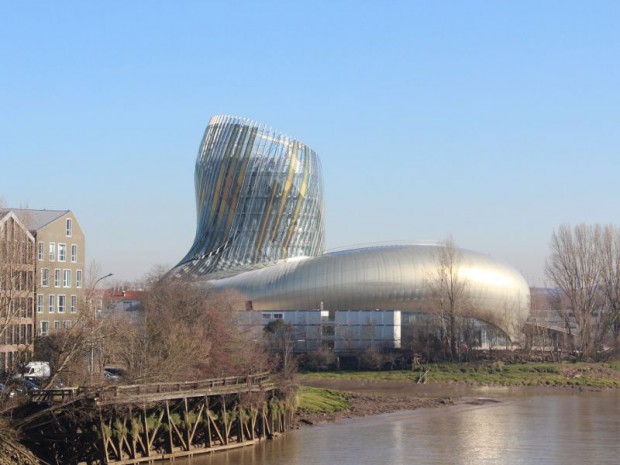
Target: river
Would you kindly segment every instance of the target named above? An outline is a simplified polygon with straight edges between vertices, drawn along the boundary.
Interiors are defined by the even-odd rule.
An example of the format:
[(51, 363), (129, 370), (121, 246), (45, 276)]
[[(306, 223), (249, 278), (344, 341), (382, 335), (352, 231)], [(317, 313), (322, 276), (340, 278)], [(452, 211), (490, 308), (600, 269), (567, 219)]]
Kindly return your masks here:
[(620, 391), (595, 392), (504, 390), (497, 388), (478, 392), (453, 406), (401, 412), (314, 426), (291, 432), (272, 441), (266, 441), (254, 447), (175, 461), (176, 465), (342, 465), (383, 464), (387, 465), (424, 464), (620, 464)]

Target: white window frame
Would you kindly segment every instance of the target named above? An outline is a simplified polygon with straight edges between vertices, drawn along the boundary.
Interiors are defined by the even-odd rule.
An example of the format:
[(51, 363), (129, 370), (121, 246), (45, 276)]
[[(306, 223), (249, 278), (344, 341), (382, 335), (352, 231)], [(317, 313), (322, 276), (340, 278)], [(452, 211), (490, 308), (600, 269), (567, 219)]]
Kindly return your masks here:
[(55, 320), (54, 323), (54, 331), (57, 332), (60, 330), (60, 323), (62, 323), (58, 320)]
[(66, 244), (64, 243), (58, 243), (58, 261), (61, 262), (66, 262)]
[(64, 323), (64, 327), (65, 329), (69, 329), (71, 328), (72, 322), (71, 320), (65, 320)]
[(77, 248), (77, 244), (71, 244), (71, 261), (72, 263), (76, 263), (77, 261), (77, 254), (78, 256)]
[[(49, 322), (44, 320), (45, 321), (40, 321), (39, 330), (40, 337), (41, 336), (48, 336), (49, 334)], [(45, 326), (46, 330), (44, 331), (43, 329)]]
[(76, 288), (81, 288), (82, 286), (82, 271), (83, 270), (79, 269), (77, 270), (76, 271)]
[(66, 218), (66, 236), (68, 237), (72, 237), (72, 219), (70, 218)]
[(43, 262), (45, 254), (44, 253), (45, 251), (44, 242), (40, 241), (38, 243), (38, 260)]
[(48, 268), (41, 268), (41, 287), (49, 287), (49, 281), (50, 277)]
[(61, 269), (56, 268), (55, 270), (54, 268), (54, 278), (53, 287), (58, 288), (62, 287), (61, 286)]
[(49, 245), (49, 261), (55, 261), (56, 259), (56, 251), (55, 242), (50, 242)]
[(77, 313), (77, 295), (71, 295), (70, 298), (70, 313), (74, 314)]
[(71, 269), (63, 269), (63, 286), (64, 288), (68, 288), (72, 287), (72, 276)]
[(54, 294), (50, 294), (48, 297), (48, 313), (50, 313), (50, 314), (55, 312), (56, 302), (55, 296)]
[(37, 294), (37, 313), (43, 313), (44, 301), (44, 295), (42, 294)]
[(58, 313), (60, 314), (64, 314), (66, 309), (66, 296), (64, 295), (58, 295), (57, 297), (57, 301)]

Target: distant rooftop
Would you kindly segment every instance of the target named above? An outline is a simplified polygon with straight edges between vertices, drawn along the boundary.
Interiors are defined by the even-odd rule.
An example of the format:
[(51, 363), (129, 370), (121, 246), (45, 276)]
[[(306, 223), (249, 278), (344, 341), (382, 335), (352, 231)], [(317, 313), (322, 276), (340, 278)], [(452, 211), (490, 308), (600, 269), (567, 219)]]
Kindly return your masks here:
[(27, 226), (30, 231), (37, 231), (59, 218), (70, 212), (70, 210), (46, 210), (24, 209), (7, 208), (3, 211), (13, 211), (22, 223)]

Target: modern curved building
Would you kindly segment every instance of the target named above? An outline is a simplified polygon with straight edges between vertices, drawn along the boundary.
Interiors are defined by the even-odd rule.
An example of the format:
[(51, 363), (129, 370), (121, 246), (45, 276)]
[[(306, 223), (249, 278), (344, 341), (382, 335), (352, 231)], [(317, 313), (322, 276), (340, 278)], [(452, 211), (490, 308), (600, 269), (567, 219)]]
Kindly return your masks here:
[(194, 243), (187, 255), (177, 266), (180, 273), (201, 276), (214, 273), (229, 274), (235, 270), (266, 265), (287, 258), (321, 255), (324, 248), (322, 181), (321, 168), (317, 154), (303, 143), (243, 118), (227, 116), (215, 116), (210, 120), (201, 143), (195, 169), (196, 207), (198, 223)]
[[(236, 289), (244, 294), (255, 310), (299, 310), (316, 309), (322, 306), (331, 310), (397, 310), (417, 312), (432, 312), (432, 279), (436, 273), (441, 245), (411, 245), (359, 248), (323, 254), (324, 235), (321, 169), (316, 153), (304, 144), (245, 119), (227, 116), (215, 116), (209, 122), (199, 151), (195, 175), (198, 224), (194, 243), (187, 255), (173, 270), (174, 275), (206, 282), (217, 289)], [(527, 283), (516, 270), (484, 255), (459, 249), (458, 274), (466, 283), (467, 316), (481, 320), (499, 328), (513, 339), (528, 317), (530, 296)]]

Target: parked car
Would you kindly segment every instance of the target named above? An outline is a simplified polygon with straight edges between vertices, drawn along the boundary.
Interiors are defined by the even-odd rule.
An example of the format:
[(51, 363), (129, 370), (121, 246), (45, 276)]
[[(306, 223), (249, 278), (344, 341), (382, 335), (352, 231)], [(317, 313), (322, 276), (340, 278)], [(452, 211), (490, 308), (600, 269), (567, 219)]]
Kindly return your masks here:
[(14, 397), (15, 393), (15, 391), (5, 384), (4, 383), (0, 383), (0, 399), (10, 398)]
[(21, 394), (26, 394), (33, 391), (37, 391), (41, 389), (37, 382), (32, 379), (26, 378), (15, 380), (14, 388), (16, 393)]
[(108, 367), (104, 368), (104, 378), (109, 381), (116, 381), (120, 379), (124, 374), (124, 370), (122, 368), (114, 367)]

